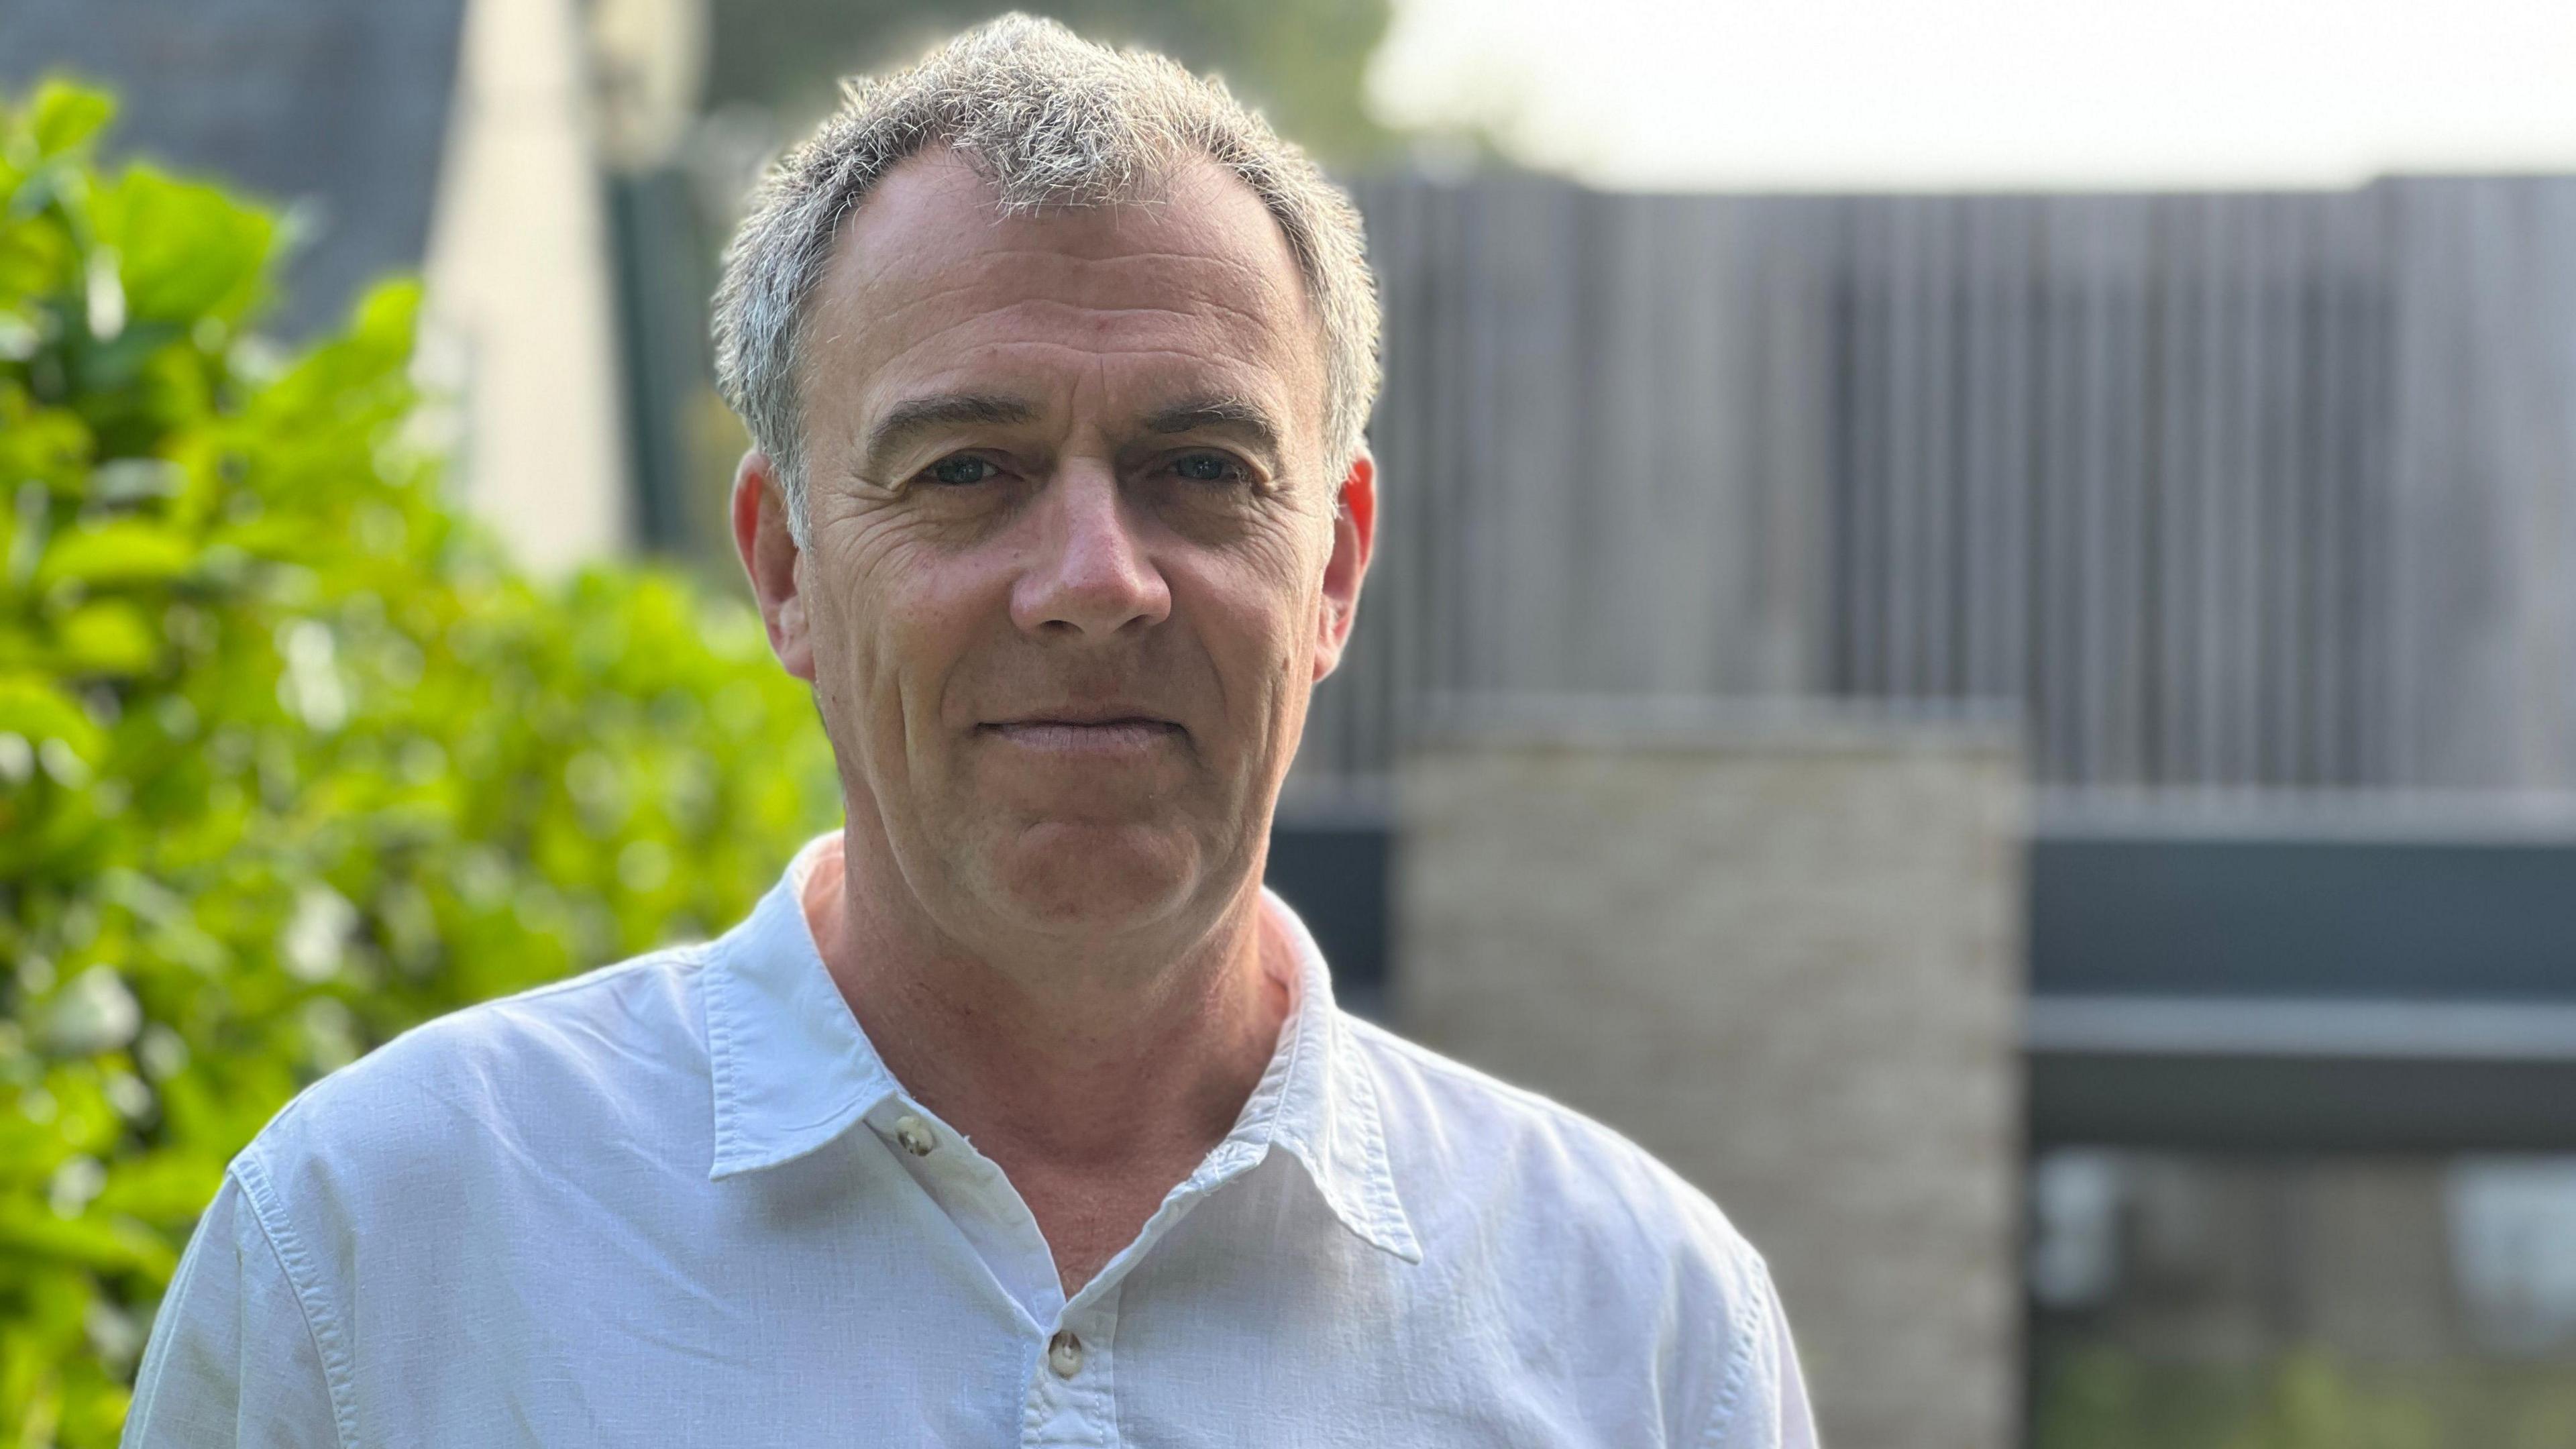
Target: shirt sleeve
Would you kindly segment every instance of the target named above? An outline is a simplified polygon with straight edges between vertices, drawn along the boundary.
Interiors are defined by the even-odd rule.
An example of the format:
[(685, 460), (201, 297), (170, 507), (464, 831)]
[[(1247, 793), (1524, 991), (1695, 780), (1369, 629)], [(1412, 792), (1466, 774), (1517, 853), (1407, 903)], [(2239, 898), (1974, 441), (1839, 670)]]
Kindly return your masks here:
[(1818, 1437), (1795, 1347), (1785, 1313), (1767, 1270), (1756, 1275), (1755, 1326), (1745, 1337), (1739, 1371), (1704, 1441), (1709, 1449), (1817, 1449)]
[(237, 1175), (229, 1172), (190, 1240), (155, 1318), (122, 1438), (123, 1449), (225, 1449), (229, 1446), (278, 1446), (282, 1449), (338, 1449), (341, 1443), (328, 1374), (315, 1325), (281, 1250)]

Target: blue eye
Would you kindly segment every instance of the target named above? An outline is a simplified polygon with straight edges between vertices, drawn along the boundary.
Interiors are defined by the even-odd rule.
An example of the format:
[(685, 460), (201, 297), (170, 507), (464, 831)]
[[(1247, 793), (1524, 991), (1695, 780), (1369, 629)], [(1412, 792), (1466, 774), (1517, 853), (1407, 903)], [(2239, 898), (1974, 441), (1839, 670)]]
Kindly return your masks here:
[(999, 471), (984, 459), (968, 456), (957, 456), (943, 459), (933, 464), (927, 471), (926, 476), (937, 483), (949, 485), (970, 485), (988, 480)]
[(1173, 464), (1174, 471), (1180, 476), (1191, 481), (1213, 483), (1244, 481), (1249, 475), (1241, 464), (1222, 455), (1207, 453), (1184, 455)]

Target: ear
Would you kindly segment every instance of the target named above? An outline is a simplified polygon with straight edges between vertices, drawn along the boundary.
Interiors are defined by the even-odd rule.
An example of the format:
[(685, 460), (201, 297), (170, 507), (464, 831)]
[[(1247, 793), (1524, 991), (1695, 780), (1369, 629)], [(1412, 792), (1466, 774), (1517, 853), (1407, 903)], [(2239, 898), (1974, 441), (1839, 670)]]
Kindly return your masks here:
[(1313, 679), (1319, 682), (1336, 668), (1352, 629), (1365, 572), (1373, 552), (1376, 506), (1374, 459), (1364, 447), (1355, 456), (1337, 491), (1333, 548), (1325, 570), (1321, 593)]
[(731, 521), (737, 550), (745, 568), (775, 656), (791, 675), (810, 682), (814, 678), (807, 611), (799, 589), (800, 552), (788, 525), (786, 502), (774, 468), (765, 454), (756, 448), (746, 453), (737, 468), (731, 499)]

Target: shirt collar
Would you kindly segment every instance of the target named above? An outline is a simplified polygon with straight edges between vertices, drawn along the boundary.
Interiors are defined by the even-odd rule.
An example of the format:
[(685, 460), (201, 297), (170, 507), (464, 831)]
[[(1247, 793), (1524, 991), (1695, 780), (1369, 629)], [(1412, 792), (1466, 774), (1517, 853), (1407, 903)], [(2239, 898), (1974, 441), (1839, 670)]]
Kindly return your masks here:
[(802, 1158), (840, 1135), (900, 1088), (867, 1039), (821, 959), (801, 904), (802, 889), (828, 834), (806, 844), (748, 918), (717, 942), (707, 976), (706, 1017), (714, 1111), (713, 1180)]
[[(716, 943), (707, 976), (706, 1015), (714, 1110), (712, 1180), (763, 1169), (798, 1159), (839, 1137), (901, 1089), (872, 1046), (824, 965), (802, 908), (802, 889), (827, 835), (807, 844), (746, 920)], [(1301, 919), (1266, 886), (1261, 894), (1292, 949), (1292, 1007), (1272, 1060), (1217, 1157), (1256, 1161), (1274, 1145), (1298, 1161), (1336, 1217), (1354, 1236), (1409, 1262), (1421, 1261), (1421, 1250), (1394, 1187), (1376, 1084), (1354, 1038), (1354, 1027), (1333, 1001), (1328, 965)]]
[(1375, 1079), (1355, 1039), (1355, 1028), (1333, 999), (1328, 963), (1299, 916), (1266, 886), (1261, 899), (1290, 945), (1292, 1006), (1273, 1058), (1228, 1141), (1268, 1142), (1286, 1150), (1303, 1168), (1343, 1226), (1364, 1241), (1408, 1262), (1421, 1262), (1422, 1251), (1395, 1189)]

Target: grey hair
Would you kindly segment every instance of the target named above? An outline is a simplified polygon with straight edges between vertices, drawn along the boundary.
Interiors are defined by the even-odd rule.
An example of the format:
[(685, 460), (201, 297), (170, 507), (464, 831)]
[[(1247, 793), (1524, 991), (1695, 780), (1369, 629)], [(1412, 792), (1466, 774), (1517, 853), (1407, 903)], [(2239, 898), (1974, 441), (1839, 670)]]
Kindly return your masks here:
[(807, 542), (799, 359), (804, 305), (827, 264), (844, 221), (896, 164), (936, 144), (944, 145), (993, 183), (1004, 214), (1031, 214), (1046, 206), (1094, 207), (1134, 197), (1195, 155), (1210, 158), (1247, 184), (1282, 229), (1324, 340), (1326, 454), (1338, 475), (1358, 452), (1379, 383), (1379, 306), (1356, 207), (1308, 157), (1212, 79), (1199, 78), (1162, 55), (1089, 43), (1056, 22), (1013, 13), (963, 32), (907, 69), (846, 83), (841, 108), (770, 170), (728, 249), (714, 307), (713, 338), (719, 387), (776, 470), (798, 544)]

